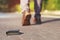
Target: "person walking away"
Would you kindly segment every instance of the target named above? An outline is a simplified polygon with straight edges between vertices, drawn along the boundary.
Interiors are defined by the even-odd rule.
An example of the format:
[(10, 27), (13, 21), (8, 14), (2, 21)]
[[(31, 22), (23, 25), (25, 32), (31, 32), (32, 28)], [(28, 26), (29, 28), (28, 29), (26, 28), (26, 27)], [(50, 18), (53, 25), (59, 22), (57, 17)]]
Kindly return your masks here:
[(35, 16), (34, 15), (35, 20), (35, 24), (41, 24), (41, 14), (40, 13), (42, 9), (42, 1), (44, 0), (34, 0), (34, 4)]
[(23, 26), (28, 25), (30, 25), (31, 14), (30, 13), (30, 5), (29, 7), (30, 0), (23, 0), (19, 1), (21, 2), (21, 7), (23, 16), (22, 19), (22, 24)]

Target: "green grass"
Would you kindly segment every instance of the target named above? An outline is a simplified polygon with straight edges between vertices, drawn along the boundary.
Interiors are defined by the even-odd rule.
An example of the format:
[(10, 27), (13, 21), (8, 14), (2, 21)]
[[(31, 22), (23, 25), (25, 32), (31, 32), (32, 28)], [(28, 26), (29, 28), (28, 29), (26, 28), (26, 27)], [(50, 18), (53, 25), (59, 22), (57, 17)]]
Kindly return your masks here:
[(30, 2), (30, 10), (33, 11), (34, 11), (34, 2)]

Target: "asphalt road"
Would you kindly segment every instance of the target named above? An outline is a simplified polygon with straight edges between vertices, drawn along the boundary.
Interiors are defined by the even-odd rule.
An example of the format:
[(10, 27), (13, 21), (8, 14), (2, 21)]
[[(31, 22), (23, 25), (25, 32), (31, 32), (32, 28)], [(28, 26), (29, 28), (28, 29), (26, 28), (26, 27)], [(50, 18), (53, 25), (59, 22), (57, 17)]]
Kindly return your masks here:
[[(60, 18), (48, 18), (44, 17), (40, 18), (42, 19), (42, 24), (36, 25), (24, 26), (20, 25), (23, 23), (21, 23), (22, 19), (21, 21), (21, 16), (17, 15), (13, 16), (15, 15), (11, 15), (14, 17), (6, 17), (8, 18), (4, 17), (0, 18), (0, 40), (60, 40)], [(21, 30), (19, 31), (25, 34), (19, 35), (11, 35), (7, 36), (6, 34), (6, 30), (7, 32), (9, 30)], [(30, 22), (33, 23), (33, 21)], [(32, 19), (31, 18), (31, 20), (32, 20)]]

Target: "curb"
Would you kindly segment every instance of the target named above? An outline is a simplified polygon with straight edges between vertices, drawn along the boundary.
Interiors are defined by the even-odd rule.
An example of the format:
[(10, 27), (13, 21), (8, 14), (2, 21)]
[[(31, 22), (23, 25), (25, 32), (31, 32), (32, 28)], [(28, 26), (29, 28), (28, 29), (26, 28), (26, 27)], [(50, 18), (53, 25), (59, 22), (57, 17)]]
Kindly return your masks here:
[(60, 16), (56, 16), (46, 15), (41, 15), (41, 17), (50, 18), (60, 18)]
[(60, 16), (60, 11), (50, 11), (46, 10), (42, 12), (41, 11), (41, 15), (45, 15), (56, 16)]

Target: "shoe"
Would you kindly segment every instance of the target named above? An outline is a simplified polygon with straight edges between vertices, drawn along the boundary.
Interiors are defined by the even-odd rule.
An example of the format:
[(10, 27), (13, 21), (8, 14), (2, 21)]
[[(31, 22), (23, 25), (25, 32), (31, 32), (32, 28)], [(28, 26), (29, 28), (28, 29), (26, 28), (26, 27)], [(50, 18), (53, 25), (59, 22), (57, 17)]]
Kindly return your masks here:
[(30, 24), (31, 15), (27, 15), (23, 23), (23, 26), (31, 25)]
[(41, 16), (39, 15), (35, 15), (35, 24), (41, 24)]

